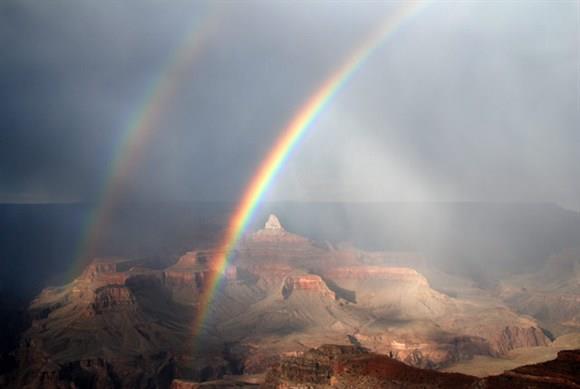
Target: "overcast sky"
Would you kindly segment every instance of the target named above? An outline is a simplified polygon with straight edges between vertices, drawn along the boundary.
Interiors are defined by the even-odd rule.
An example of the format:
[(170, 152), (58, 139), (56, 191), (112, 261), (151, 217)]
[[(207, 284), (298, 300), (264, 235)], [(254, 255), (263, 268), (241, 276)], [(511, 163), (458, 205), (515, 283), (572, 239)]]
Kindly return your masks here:
[[(61, 1), (4, 0), (0, 4), (0, 202), (93, 201), (99, 194), (128, 123), (142, 108), (147, 95), (183, 43), (188, 31), (209, 30), (155, 125), (155, 130), (126, 184), (128, 200), (236, 200), (271, 145), (298, 108), (388, 14), (401, 5), (395, 2), (203, 2), (149, 0)], [(580, 211), (580, 104), (579, 100), (580, 38), (579, 1), (435, 1), (406, 21), (355, 73), (310, 129), (266, 195), (269, 200), (366, 201), (499, 201), (552, 202)]]

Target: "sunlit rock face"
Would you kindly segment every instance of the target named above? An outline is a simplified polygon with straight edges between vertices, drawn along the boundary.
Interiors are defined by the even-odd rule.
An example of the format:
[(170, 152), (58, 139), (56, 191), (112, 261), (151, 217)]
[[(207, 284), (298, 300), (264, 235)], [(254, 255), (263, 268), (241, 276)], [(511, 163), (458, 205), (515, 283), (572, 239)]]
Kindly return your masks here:
[(274, 231), (283, 231), (282, 225), (281, 224), (279, 220), (276, 215), (271, 214), (265, 224), (265, 230)]
[(285, 299), (289, 298), (294, 293), (306, 292), (307, 293), (313, 293), (334, 299), (336, 298), (335, 293), (331, 291), (323, 280), (319, 276), (307, 274), (309, 275), (302, 275), (288, 276), (284, 281), (284, 285), (282, 289), (282, 294)]
[(324, 272), (324, 275), (334, 280), (358, 280), (362, 281), (367, 280), (381, 280), (397, 282), (407, 282), (422, 286), (429, 286), (426, 278), (413, 269), (400, 267), (372, 266), (352, 266), (348, 267), (339, 267), (330, 269)]
[(308, 239), (295, 234), (293, 234), (285, 230), (278, 219), (275, 215), (270, 215), (263, 228), (248, 236), (246, 240), (251, 243), (275, 244), (278, 243), (307, 243)]

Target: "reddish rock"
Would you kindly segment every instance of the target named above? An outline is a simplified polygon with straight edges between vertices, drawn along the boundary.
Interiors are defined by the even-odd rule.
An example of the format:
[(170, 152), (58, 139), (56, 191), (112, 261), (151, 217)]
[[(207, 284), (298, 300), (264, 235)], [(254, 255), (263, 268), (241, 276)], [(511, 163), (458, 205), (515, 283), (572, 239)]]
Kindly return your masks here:
[(303, 291), (310, 292), (333, 299), (337, 299), (335, 293), (330, 290), (320, 276), (309, 274), (304, 275), (299, 275), (289, 276), (285, 279), (282, 294), (284, 298), (289, 298), (295, 291)]
[(500, 355), (504, 355), (509, 351), (517, 348), (528, 347), (546, 346), (550, 344), (550, 340), (546, 338), (544, 333), (539, 327), (528, 327), (526, 328), (514, 326), (506, 326), (501, 333), (495, 336), (490, 342), (493, 349)]
[(302, 356), (283, 358), (268, 371), (263, 388), (289, 388), (294, 387), (313, 388), (326, 388), (330, 386), (356, 388), (387, 388), (418, 387), (426, 389), (433, 388), (478, 388), (482, 389), (533, 388), (580, 388), (580, 350), (561, 351), (555, 360), (534, 365), (524, 366), (499, 375), (481, 379), (476, 377), (455, 373), (445, 373), (415, 368), (383, 355), (371, 353), (366, 350), (351, 346), (326, 345), (309, 351)]
[(372, 266), (350, 266), (348, 267), (339, 267), (327, 270), (324, 272), (324, 276), (336, 280), (343, 280), (347, 279), (352, 280), (362, 280), (371, 279), (395, 281), (409, 282), (424, 286), (429, 286), (426, 278), (413, 269), (402, 267)]

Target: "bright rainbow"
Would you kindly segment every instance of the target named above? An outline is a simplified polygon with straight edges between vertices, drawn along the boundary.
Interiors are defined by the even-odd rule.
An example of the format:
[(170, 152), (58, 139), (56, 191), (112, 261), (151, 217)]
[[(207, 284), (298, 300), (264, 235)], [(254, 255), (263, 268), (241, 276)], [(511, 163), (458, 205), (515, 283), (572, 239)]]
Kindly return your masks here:
[(300, 140), (322, 111), (338, 92), (376, 49), (412, 15), (424, 8), (425, 2), (419, 1), (410, 1), (397, 10), (395, 14), (388, 17), (384, 23), (346, 60), (342, 66), (330, 76), (302, 107), (285, 128), (269, 153), (261, 164), (257, 172), (249, 184), (239, 204), (230, 220), (227, 230), (213, 260), (211, 271), (207, 280), (207, 285), (200, 298), (194, 328), (194, 333), (199, 335), (207, 318), (212, 301), (218, 290), (234, 250), (268, 187)]
[(146, 95), (140, 107), (129, 120), (122, 133), (121, 138), (114, 153), (115, 158), (109, 163), (109, 173), (105, 175), (103, 189), (97, 198), (98, 202), (88, 219), (85, 234), (80, 243), (76, 261), (70, 275), (74, 274), (83, 266), (83, 262), (95, 255), (95, 247), (105, 228), (124, 189), (124, 180), (128, 177), (139, 162), (144, 149), (155, 130), (167, 106), (176, 94), (184, 75), (191, 73), (191, 66), (198, 57), (210, 35), (217, 26), (217, 17), (213, 14), (206, 14), (196, 20), (192, 28), (188, 32), (183, 42), (169, 59), (159, 77), (152, 82)]

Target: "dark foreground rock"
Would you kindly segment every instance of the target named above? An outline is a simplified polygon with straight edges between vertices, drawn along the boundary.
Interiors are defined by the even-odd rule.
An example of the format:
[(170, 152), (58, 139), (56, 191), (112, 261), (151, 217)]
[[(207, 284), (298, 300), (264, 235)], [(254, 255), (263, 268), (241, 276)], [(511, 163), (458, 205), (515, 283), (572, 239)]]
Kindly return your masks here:
[(264, 388), (384, 388), (501, 388), (580, 388), (580, 350), (561, 351), (555, 360), (533, 365), (527, 365), (496, 376), (481, 378), (455, 373), (443, 373), (431, 370), (421, 369), (406, 365), (388, 356), (372, 353), (360, 347), (349, 346), (325, 345), (316, 349), (312, 349), (301, 356), (284, 358), (270, 369), (263, 384)]

